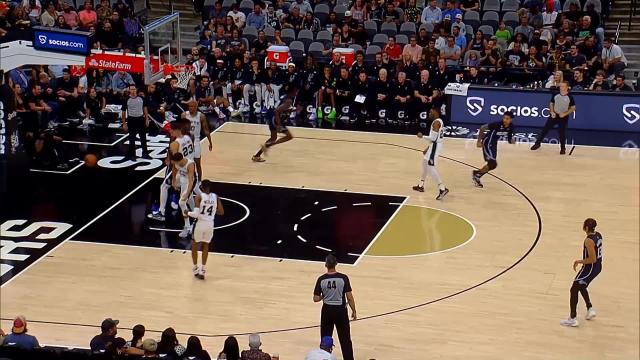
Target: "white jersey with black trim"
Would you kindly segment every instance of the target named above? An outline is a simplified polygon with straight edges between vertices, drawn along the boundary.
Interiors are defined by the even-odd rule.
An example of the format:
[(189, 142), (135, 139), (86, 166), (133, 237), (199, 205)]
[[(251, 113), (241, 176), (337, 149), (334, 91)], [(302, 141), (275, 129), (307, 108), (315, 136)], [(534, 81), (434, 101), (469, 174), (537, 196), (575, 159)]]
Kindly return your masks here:
[(214, 219), (217, 209), (217, 204), (218, 198), (215, 193), (201, 193), (200, 195), (201, 199), (199, 207), (200, 210), (197, 218), (199, 222), (200, 221), (205, 221), (209, 222), (213, 224)]
[(190, 131), (194, 138), (193, 137), (193, 142), (199, 142), (199, 141), (201, 137), (201, 114), (198, 110), (195, 115), (192, 115), (188, 110), (185, 114), (185, 118), (190, 122)]
[[(438, 118), (434, 119), (430, 128), (430, 132), (428, 138), (433, 142), (438, 143), (442, 143), (444, 139), (444, 125), (442, 119)], [(440, 123), (440, 127), (438, 131), (434, 131), (432, 126), (436, 122)]]
[(186, 158), (192, 160), (194, 159), (194, 151), (195, 153), (194, 143), (190, 136), (186, 135), (184, 135), (180, 137), (177, 137), (175, 141), (179, 144), (179, 149), (178, 151)]
[[(188, 169), (190, 165), (191, 164), (195, 164), (194, 160), (190, 159), (187, 159), (187, 163), (183, 166), (182, 167), (179, 163), (175, 165), (178, 172), (177, 175), (178, 176), (181, 183), (183, 182), (187, 182), (188, 180)], [(197, 176), (195, 170), (194, 172), (194, 180), (196, 176)]]

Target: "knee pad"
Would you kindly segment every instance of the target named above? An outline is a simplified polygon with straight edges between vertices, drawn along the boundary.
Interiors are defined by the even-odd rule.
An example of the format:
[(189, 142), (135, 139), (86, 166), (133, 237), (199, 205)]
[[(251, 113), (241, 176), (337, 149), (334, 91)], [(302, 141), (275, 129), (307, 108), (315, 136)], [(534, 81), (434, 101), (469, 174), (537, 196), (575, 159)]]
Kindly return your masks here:
[(493, 160), (488, 160), (487, 163), (490, 170), (495, 170), (493, 169), (497, 168), (497, 161), (492, 159)]

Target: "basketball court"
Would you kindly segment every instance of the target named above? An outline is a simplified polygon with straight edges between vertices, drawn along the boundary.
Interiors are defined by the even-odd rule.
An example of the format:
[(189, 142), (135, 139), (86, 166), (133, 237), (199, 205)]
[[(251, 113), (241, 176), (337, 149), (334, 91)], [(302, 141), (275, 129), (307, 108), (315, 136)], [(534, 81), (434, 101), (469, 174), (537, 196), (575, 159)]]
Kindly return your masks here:
[[(356, 359), (496, 358), (627, 359), (639, 358), (639, 200), (638, 149), (576, 146), (571, 156), (558, 156), (556, 146), (546, 145), (538, 152), (530, 152), (528, 143), (500, 144), (496, 176), (485, 176), (483, 189), (472, 187), (470, 171), (484, 162), (474, 139), (447, 139), (439, 167), (450, 193), (443, 201), (436, 201), (437, 187), (428, 181), (423, 194), (410, 190), (420, 177), (423, 142), (414, 136), (293, 128), (294, 141), (273, 148), (264, 164), (251, 163), (250, 156), (268, 136), (267, 126), (227, 123), (213, 133), (214, 150), (203, 154), (203, 176), (213, 181), (228, 213), (217, 219), (206, 281), (192, 277), (189, 243), (176, 237), (181, 224), (159, 225), (144, 218), (158, 194), (167, 139), (151, 138), (152, 159), (129, 164), (117, 155), (128, 143), (115, 134), (95, 144), (68, 143), (70, 147), (85, 146), (101, 155), (97, 167), (82, 166), (70, 173), (31, 173), (31, 186), (16, 192), (34, 190), (27, 205), (14, 193), (14, 218), (2, 220), (2, 240), (22, 240), (21, 248), (2, 246), (2, 256), (13, 268), (3, 270), (1, 294), (2, 328), (8, 330), (13, 316), (23, 312), (30, 322), (30, 332), (49, 345), (86, 346), (105, 316), (120, 319), (119, 335), (128, 338), (134, 324), (145, 324), (148, 336), (158, 337), (164, 328), (174, 326), (182, 342), (195, 333), (212, 354), (220, 350), (227, 334), (239, 335), (240, 347), (246, 347), (246, 333), (261, 332), (264, 351), (280, 354), (281, 359), (300, 358), (318, 343), (320, 306), (311, 300), (315, 280), (324, 270), (322, 261), (328, 252), (335, 252), (343, 264), (338, 268), (350, 276), (360, 319), (351, 325)], [(604, 237), (604, 271), (589, 288), (598, 318), (586, 322), (582, 299), (578, 306), (579, 328), (562, 328), (558, 321), (567, 317), (573, 260), (581, 257), (583, 219), (594, 216)]]

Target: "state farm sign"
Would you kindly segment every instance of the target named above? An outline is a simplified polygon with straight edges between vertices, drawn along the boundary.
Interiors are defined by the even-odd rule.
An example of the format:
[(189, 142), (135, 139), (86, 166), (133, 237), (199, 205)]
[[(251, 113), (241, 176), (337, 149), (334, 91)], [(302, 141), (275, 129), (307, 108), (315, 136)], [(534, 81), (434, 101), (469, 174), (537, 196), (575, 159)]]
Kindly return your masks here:
[[(86, 58), (86, 66), (89, 68), (94, 68), (112, 71), (123, 71), (133, 73), (144, 73), (144, 65), (145, 57), (132, 55), (122, 55), (99, 53), (93, 53)], [(155, 72), (159, 68), (157, 60), (152, 59), (152, 70)]]

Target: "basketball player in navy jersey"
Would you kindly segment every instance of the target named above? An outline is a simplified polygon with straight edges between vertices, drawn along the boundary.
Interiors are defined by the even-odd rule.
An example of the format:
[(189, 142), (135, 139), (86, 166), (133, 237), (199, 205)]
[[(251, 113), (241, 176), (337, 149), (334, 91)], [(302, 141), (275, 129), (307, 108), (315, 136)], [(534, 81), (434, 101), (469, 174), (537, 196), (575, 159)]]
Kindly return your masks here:
[[(284, 119), (294, 110), (292, 98), (285, 98), (278, 107), (274, 110), (272, 115), (267, 114), (269, 127), (271, 135), (269, 139), (262, 145), (260, 150), (252, 157), (252, 161), (257, 162), (263, 162), (266, 160), (260, 156), (267, 151), (270, 147), (286, 142), (294, 138), (284, 123)], [(285, 136), (278, 138), (278, 133), (283, 133)]]
[(479, 170), (474, 170), (472, 173), (472, 180), (475, 186), (482, 188), (483, 186), (480, 180), (485, 174), (497, 167), (497, 145), (498, 141), (501, 137), (506, 135), (510, 144), (515, 144), (515, 140), (513, 137), (514, 130), (512, 121), (514, 116), (512, 112), (508, 111), (504, 113), (501, 121), (483, 125), (480, 129), (476, 147), (482, 147), (485, 161), (487, 162), (485, 166)]
[(576, 318), (577, 314), (576, 310), (578, 301), (578, 293), (581, 294), (586, 304), (587, 309), (586, 320), (590, 320), (596, 317), (596, 313), (592, 306), (587, 288), (592, 281), (598, 276), (602, 269), (602, 246), (603, 238), (601, 234), (595, 230), (597, 223), (595, 219), (589, 218), (583, 222), (583, 230), (587, 235), (583, 243), (583, 255), (581, 260), (575, 260), (573, 265), (574, 272), (579, 264), (583, 265), (574, 280), (570, 292), (570, 317), (560, 322), (563, 326), (577, 327), (579, 324)]

